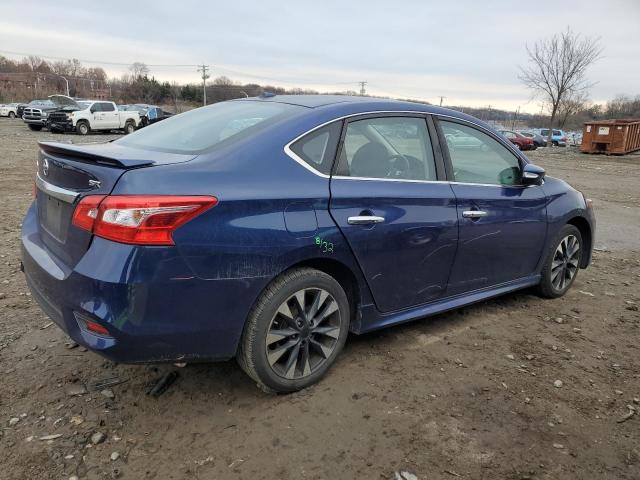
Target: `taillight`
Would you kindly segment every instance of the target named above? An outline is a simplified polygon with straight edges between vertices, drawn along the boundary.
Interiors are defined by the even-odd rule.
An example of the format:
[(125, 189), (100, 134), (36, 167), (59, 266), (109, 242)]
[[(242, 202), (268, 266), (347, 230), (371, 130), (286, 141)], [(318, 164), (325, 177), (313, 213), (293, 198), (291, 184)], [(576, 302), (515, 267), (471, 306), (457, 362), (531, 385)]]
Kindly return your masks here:
[(83, 198), (74, 211), (73, 224), (100, 237), (122, 243), (144, 245), (175, 245), (171, 235), (179, 227), (217, 204), (218, 200), (211, 196), (130, 195), (122, 196), (88, 196)]
[(92, 231), (93, 227), (98, 215), (98, 208), (101, 201), (106, 197), (103, 195), (92, 195), (83, 198), (76, 208), (73, 215), (73, 224), (85, 230)]

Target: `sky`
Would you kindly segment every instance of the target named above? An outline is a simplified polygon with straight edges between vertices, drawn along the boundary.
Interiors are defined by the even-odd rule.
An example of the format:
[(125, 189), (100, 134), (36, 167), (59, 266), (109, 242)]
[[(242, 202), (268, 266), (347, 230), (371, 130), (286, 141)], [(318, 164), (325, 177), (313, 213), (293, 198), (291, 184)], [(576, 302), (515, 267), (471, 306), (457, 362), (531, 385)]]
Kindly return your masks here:
[(539, 113), (541, 103), (518, 79), (519, 67), (527, 65), (526, 45), (569, 28), (582, 35), (600, 38), (603, 57), (588, 70), (588, 79), (596, 84), (590, 90), (590, 99), (599, 104), (619, 94), (640, 95), (640, 0), (538, 0), (534, 1), (452, 0), (281, 1), (267, 0), (252, 2), (175, 0), (87, 2), (70, 1), (0, 0), (0, 55), (18, 59), (22, 54), (39, 55), (46, 59), (78, 58), (87, 66), (102, 66), (110, 76), (121, 76), (134, 61), (150, 64), (150, 73), (162, 81), (200, 82), (195, 64), (209, 64), (212, 77), (224, 75), (236, 81), (331, 91), (359, 90), (358, 81), (367, 81), (367, 94), (424, 100), (447, 105), (499, 108)]

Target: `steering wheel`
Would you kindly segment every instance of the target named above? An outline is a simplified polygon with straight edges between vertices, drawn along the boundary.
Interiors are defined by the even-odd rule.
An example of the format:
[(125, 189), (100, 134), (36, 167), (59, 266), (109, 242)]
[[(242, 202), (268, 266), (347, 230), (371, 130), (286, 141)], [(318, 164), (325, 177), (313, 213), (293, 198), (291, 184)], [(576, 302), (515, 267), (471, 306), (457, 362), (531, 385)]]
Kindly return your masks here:
[(389, 178), (394, 178), (405, 177), (409, 174), (410, 170), (410, 164), (408, 160), (405, 156), (400, 154), (396, 154), (389, 157), (390, 168), (386, 176)]

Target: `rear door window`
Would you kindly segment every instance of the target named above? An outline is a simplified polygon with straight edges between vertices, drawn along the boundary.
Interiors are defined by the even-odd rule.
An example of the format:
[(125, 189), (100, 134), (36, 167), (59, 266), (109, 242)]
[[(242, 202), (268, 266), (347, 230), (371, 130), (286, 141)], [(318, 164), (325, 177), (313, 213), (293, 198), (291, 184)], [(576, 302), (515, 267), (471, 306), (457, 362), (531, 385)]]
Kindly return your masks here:
[(429, 181), (437, 179), (434, 157), (425, 119), (420, 117), (379, 117), (348, 122), (341, 154), (337, 174), (343, 176), (399, 180), (416, 180)]

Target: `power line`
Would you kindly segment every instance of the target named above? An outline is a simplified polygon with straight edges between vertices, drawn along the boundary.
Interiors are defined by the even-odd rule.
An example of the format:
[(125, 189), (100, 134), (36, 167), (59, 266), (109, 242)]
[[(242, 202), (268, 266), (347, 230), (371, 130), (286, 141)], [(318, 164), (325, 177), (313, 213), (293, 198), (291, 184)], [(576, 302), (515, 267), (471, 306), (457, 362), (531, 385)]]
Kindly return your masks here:
[[(35, 55), (31, 53), (18, 52), (12, 51), (0, 50), (0, 53), (14, 55), (19, 55), (24, 57), (35, 56), (44, 59), (63, 60), (70, 60), (70, 58), (66, 57), (43, 55)], [(118, 66), (129, 66), (137, 62), (128, 62), (128, 63), (99, 60), (81, 59), (73, 57), (71, 58), (85, 63)], [(196, 64), (144, 64), (150, 67), (194, 67), (199, 66)]]
[(356, 82), (360, 85), (360, 95), (363, 96), (367, 93), (366, 92), (365, 87), (368, 82), (366, 81), (358, 81), (360, 82)]

